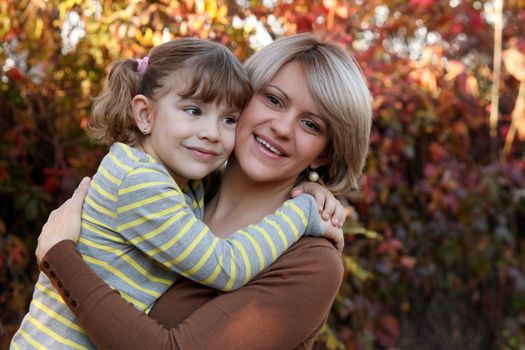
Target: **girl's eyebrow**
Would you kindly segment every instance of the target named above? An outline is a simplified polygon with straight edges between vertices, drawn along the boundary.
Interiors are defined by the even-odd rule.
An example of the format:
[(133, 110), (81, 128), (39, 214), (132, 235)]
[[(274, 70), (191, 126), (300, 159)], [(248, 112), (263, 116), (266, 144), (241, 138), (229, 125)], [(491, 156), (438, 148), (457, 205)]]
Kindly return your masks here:
[(232, 115), (237, 114), (237, 115), (241, 113), (241, 110), (239, 108), (227, 107), (229, 108), (225, 108), (222, 112), (225, 114), (230, 114)]

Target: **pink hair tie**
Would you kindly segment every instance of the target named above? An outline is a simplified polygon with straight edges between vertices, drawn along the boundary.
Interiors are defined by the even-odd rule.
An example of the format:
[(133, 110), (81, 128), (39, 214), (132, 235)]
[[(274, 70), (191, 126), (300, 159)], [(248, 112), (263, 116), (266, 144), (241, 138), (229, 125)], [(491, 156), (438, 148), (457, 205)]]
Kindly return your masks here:
[(141, 75), (143, 75), (147, 69), (148, 67), (149, 61), (149, 57), (147, 56), (143, 57), (145, 58), (140, 59), (136, 59), (136, 60), (138, 63), (137, 68), (137, 72)]

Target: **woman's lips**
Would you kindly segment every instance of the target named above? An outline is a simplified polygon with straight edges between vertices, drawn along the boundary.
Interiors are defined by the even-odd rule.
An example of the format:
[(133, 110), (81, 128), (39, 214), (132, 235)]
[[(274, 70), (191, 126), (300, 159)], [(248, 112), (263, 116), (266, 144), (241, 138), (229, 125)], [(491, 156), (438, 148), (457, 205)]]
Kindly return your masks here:
[(254, 135), (253, 139), (257, 147), (263, 151), (266, 154), (272, 157), (273, 158), (279, 158), (286, 157), (286, 155), (282, 147), (276, 143), (263, 137), (254, 134)]

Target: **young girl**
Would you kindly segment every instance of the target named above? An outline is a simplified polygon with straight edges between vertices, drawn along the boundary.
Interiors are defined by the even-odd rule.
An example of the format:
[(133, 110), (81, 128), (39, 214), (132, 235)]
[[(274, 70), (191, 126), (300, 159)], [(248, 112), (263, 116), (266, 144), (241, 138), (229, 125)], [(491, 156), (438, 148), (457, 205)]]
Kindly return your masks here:
[[(139, 310), (148, 312), (157, 298), (167, 290), (180, 274), (223, 291), (231, 291), (242, 286), (269, 265), (303, 234), (321, 235), (324, 229), (317, 212), (317, 205), (313, 197), (302, 195), (286, 202), (274, 214), (266, 216), (259, 223), (237, 231), (226, 240), (216, 238), (201, 221), (203, 213), (203, 186), (199, 180), (223, 164), (232, 151), (235, 140), (235, 129), (239, 114), (251, 97), (250, 84), (237, 59), (223, 46), (198, 39), (181, 39), (157, 46), (145, 59), (117, 62), (110, 71), (105, 89), (95, 101), (90, 129), (91, 135), (100, 142), (112, 145), (94, 177), (83, 208), (81, 233), (78, 248), (84, 259), (99, 276)], [(42, 273), (37, 283), (30, 309), (13, 339), (12, 348), (73, 348), (82, 349), (95, 347), (53, 288), (49, 279)], [(265, 145), (269, 152), (278, 152), (269, 145)]]

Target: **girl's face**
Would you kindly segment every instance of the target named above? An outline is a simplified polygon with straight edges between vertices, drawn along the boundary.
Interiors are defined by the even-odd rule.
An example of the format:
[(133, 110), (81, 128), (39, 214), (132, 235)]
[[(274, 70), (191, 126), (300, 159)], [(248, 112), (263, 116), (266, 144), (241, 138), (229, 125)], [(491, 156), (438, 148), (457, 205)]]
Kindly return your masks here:
[[(143, 118), (135, 118), (140, 131), (148, 127), (149, 133), (144, 139), (141, 145), (143, 150), (166, 167), (179, 185), (184, 186), (189, 179), (201, 179), (223, 164), (232, 151), (235, 141), (235, 129), (240, 113), (223, 103), (207, 102), (179, 96), (178, 91), (185, 89), (188, 75), (186, 71), (177, 71), (172, 77), (170, 91), (156, 102), (146, 101), (132, 104), (135, 114), (137, 109), (143, 113)], [(148, 123), (143, 126), (140, 122), (146, 119)], [(139, 109), (145, 103), (147, 108)]]
[(240, 166), (247, 175), (254, 180), (264, 182), (289, 182), (293, 184), (300, 173), (310, 166), (314, 168), (328, 163), (329, 157), (325, 152), (329, 139), (329, 126), (319, 111), (309, 91), (303, 67), (299, 62), (291, 62), (282, 67), (269, 83), (256, 92), (243, 112), (237, 127), (234, 155)]

